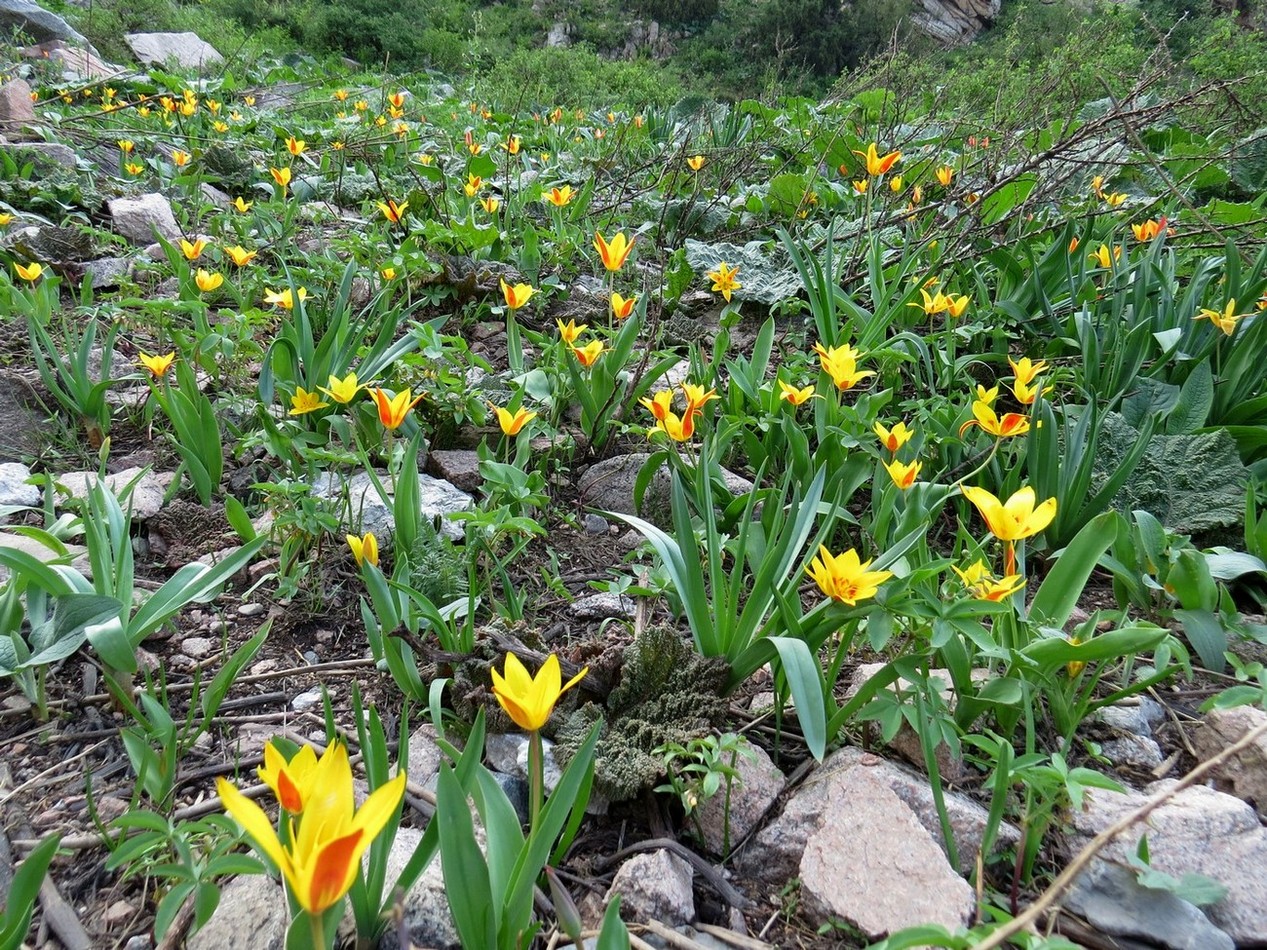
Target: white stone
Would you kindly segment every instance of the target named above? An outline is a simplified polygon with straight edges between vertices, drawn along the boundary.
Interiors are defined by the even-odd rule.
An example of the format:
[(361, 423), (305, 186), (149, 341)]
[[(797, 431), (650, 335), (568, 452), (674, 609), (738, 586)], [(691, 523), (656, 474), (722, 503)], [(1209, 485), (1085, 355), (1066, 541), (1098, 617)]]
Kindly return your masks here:
[(692, 886), (693, 869), (686, 860), (667, 850), (659, 850), (631, 857), (617, 871), (603, 903), (608, 904), (616, 894), (620, 896), (622, 917), (637, 920), (654, 920), (672, 927), (691, 922), (695, 916)]
[(10, 506), (33, 507), (40, 505), (42, 497), (39, 487), (26, 482), (31, 476), (31, 471), (26, 465), (15, 462), (0, 463), (0, 506)]
[(163, 66), (171, 59), (184, 69), (198, 69), (208, 65), (216, 65), (223, 62), (223, 57), (215, 48), (192, 32), (175, 33), (141, 33), (125, 34), (125, 40), (142, 64)]
[[(131, 516), (134, 521), (143, 521), (155, 515), (161, 509), (165, 495), (173, 480), (174, 473), (145, 471), (138, 466), (105, 476), (105, 485), (118, 496), (120, 505), (126, 512), (131, 504)], [(71, 497), (80, 499), (87, 498), (90, 486), (95, 485), (98, 477), (96, 472), (80, 471), (66, 473), (56, 478), (59, 489), (64, 488)], [(128, 498), (119, 494), (140, 475)]]
[(244, 946), (244, 937), (249, 934), (249, 946), (254, 950), (283, 950), (289, 916), (285, 895), (280, 884), (272, 878), (262, 875), (244, 875), (235, 878), (222, 888), (219, 905), (208, 923), (189, 938), (186, 944), (188, 950), (238, 950)]
[[(341, 523), (345, 529), (356, 533), (371, 532), (381, 541), (394, 534), (394, 520), (390, 498), (385, 501), (379, 494), (368, 474), (361, 472), (346, 481), (330, 473), (319, 474), (312, 484), (313, 497), (342, 502), (346, 496), (347, 504), (340, 513)], [(449, 483), (424, 474), (419, 474), (419, 518), (424, 519), (441, 518), (441, 533), (453, 540), (461, 540), (465, 537), (462, 525), (444, 516), (475, 507), (473, 498)], [(387, 491), (386, 476), (379, 475)]]
[(969, 922), (975, 903), (973, 889), (948, 863), (943, 853), (909, 807), (871, 770), (861, 768), (848, 771), (849, 780), (833, 787), (826, 802), (829, 818), (807, 841), (800, 865), (801, 894), (806, 908), (819, 924), (835, 916), (849, 922), (874, 939), (903, 928), (924, 924), (939, 924), (953, 931)]
[[(1267, 819), (1267, 736), (1260, 736), (1257, 740), (1222, 766), (1216, 776), (1216, 786), (1255, 806), (1260, 818)], [(1193, 742), (1199, 756), (1204, 760), (1212, 758), (1267, 720), (1267, 712), (1254, 707), (1243, 706), (1235, 708), (1211, 710), (1205, 717), (1204, 726), (1193, 733)]]
[(139, 245), (148, 245), (154, 241), (155, 233), (169, 241), (176, 241), (183, 235), (176, 221), (169, 200), (161, 194), (152, 193), (133, 197), (122, 197), (109, 200), (107, 206), (116, 232)]

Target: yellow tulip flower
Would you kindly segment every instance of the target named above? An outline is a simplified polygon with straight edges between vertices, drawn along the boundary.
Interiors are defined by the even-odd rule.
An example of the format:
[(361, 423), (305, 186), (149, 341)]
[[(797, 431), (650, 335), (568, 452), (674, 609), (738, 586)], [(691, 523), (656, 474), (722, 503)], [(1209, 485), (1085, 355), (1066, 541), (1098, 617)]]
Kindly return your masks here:
[(816, 343), (814, 349), (819, 355), (821, 368), (828, 374), (839, 390), (844, 391), (852, 388), (865, 378), (876, 375), (873, 371), (858, 371), (856, 364), (858, 353), (850, 346), (824, 348), (821, 343)]
[(371, 532), (366, 532), (362, 538), (350, 534), (345, 537), (358, 567), (367, 562), (373, 566), (378, 566), (379, 560), (379, 551), (376, 536)]
[(16, 272), (19, 277), (32, 283), (36, 282), (41, 276), (44, 270), (43, 266), (38, 262), (33, 262), (29, 265), (15, 264), (15, 268)]
[(530, 674), (513, 652), (508, 652), (504, 665), (504, 676), (491, 668), (494, 695), (503, 709), (518, 726), (528, 732), (536, 732), (544, 726), (562, 694), (578, 683), (588, 673), (588, 666), (562, 686), (560, 667), (557, 655), (551, 653), (534, 677)]
[(321, 392), (325, 393), (337, 403), (346, 404), (350, 402), (364, 385), (359, 383), (356, 372), (351, 372), (341, 379), (333, 374), (329, 375), (329, 387), (318, 387)]
[(258, 251), (248, 251), (242, 247), (236, 245), (223, 248), (225, 252), (233, 263), (238, 267), (243, 267), (250, 263), (257, 255)]
[(208, 242), (202, 238), (198, 238), (192, 242), (182, 238), (179, 242), (180, 249), (187, 260), (192, 261), (197, 260), (202, 254), (208, 246)]
[(572, 351), (580, 363), (587, 368), (592, 367), (603, 351), (604, 345), (602, 340), (595, 339), (583, 347), (572, 347)]
[(529, 411), (521, 407), (513, 413), (507, 409), (490, 404), (497, 416), (500, 428), (506, 436), (513, 437), (519, 434), (527, 423), (538, 416), (537, 411)]
[(853, 150), (853, 153), (863, 158), (866, 165), (868, 176), (879, 176), (888, 172), (901, 157), (901, 153), (895, 150), (883, 156), (878, 155), (877, 143), (873, 142), (868, 145), (866, 152)]
[(566, 325), (560, 320), (556, 320), (556, 324), (558, 328), (562, 341), (569, 346), (574, 345), (579, 336), (587, 329), (588, 325), (584, 324), (576, 325), (574, 319), (570, 319)]
[(222, 275), (218, 273), (212, 272), (200, 268), (196, 271), (195, 278), (195, 282), (201, 292), (208, 293), (213, 291), (222, 285), (224, 279)]
[(599, 252), (601, 260), (608, 271), (615, 272), (622, 268), (637, 238), (627, 239), (623, 232), (618, 232), (610, 242), (606, 241), (601, 233), (595, 233), (594, 248)]
[(512, 311), (522, 308), (536, 292), (535, 288), (526, 283), (510, 284), (504, 278), (500, 280), (500, 285), (506, 305)]
[(352, 774), (345, 745), (334, 741), (313, 768), (308, 782), (314, 791), (287, 843), (283, 845), (263, 809), (223, 778), (217, 779), (217, 790), (224, 810), (240, 824), (259, 850), (279, 867), (296, 902), (311, 915), (320, 915), (340, 901), (354, 883), (364, 852), (396, 813), (405, 792), (406, 775), (402, 772), (373, 792), (359, 809), (355, 806)]
[(282, 189), (286, 189), (291, 182), (292, 178), (292, 170), (288, 167), (282, 168), (270, 168), (270, 173), (276, 184)]
[(257, 769), (257, 774), (262, 782), (270, 788), (282, 808), (293, 816), (300, 815), (314, 790), (311, 781), (318, 762), (316, 754), (312, 747), (305, 745), (288, 761), (272, 741), (264, 746), (264, 765)]
[(742, 284), (735, 279), (740, 267), (737, 265), (733, 267), (721, 260), (718, 265), (716, 270), (707, 273), (706, 277), (713, 281), (712, 291), (720, 292), (728, 303), (731, 301), (732, 292), (742, 288)]
[(618, 319), (625, 319), (631, 316), (634, 311), (637, 300), (636, 296), (626, 298), (617, 292), (612, 292), (610, 299), (613, 315)]
[(557, 207), (561, 208), (570, 203), (576, 194), (570, 185), (565, 185), (561, 187), (553, 187), (545, 196), (545, 200)]
[(1233, 297), (1227, 303), (1223, 311), (1219, 311), (1202, 307), (1194, 319), (1208, 319), (1226, 335), (1233, 336), (1237, 323), (1245, 314), (1238, 315), (1234, 313), (1236, 306), (1236, 301)]
[(398, 204), (393, 199), (388, 199), (387, 203), (381, 202), (376, 202), (377, 206), (389, 222), (394, 224), (400, 223), (404, 214), (408, 207), (408, 201)]
[(794, 406), (799, 406), (805, 403), (810, 399), (816, 397), (814, 384), (799, 388), (780, 379), (778, 385), (781, 391), (779, 398)]
[(904, 421), (899, 421), (890, 430), (877, 421), (873, 426), (873, 430), (879, 438), (882, 445), (891, 453), (895, 453), (912, 438), (913, 432), (909, 430)]
[(381, 388), (371, 389), (371, 395), (378, 409), (380, 421), (384, 427), (390, 431), (397, 429), (404, 421), (410, 410), (426, 395), (422, 393), (412, 398), (412, 390), (408, 388), (394, 396), (388, 396), (387, 392)]
[(317, 392), (310, 392), (297, 385), (295, 394), (291, 398), (291, 408), (287, 414), (294, 416), (307, 414), (328, 407), (329, 403), (323, 402)]
[(979, 511), (990, 530), (999, 540), (1010, 542), (1030, 537), (1044, 530), (1056, 516), (1057, 502), (1054, 496), (1035, 507), (1036, 496), (1033, 487), (1023, 486), (1004, 502), (985, 489), (971, 486), (962, 486), (962, 493)]
[(140, 351), (138, 355), (139, 361), (152, 375), (155, 380), (163, 378), (169, 370), (175, 359), (175, 353), (171, 352), (164, 355), (152, 356)]
[(279, 292), (265, 289), (264, 303), (279, 306), (286, 310), (293, 310), (296, 299), (301, 303), (309, 296), (306, 288), (301, 287), (294, 293), (288, 288)]
[(868, 571), (871, 561), (861, 562), (855, 549), (850, 549), (839, 555), (832, 555), (825, 545), (820, 545), (819, 555), (813, 559), (806, 571), (828, 597), (851, 606), (855, 605), (857, 601), (873, 597), (881, 584), (893, 575), (890, 571)]
[(896, 486), (904, 491), (912, 487), (922, 466), (922, 462), (904, 463), (900, 462), (895, 459), (884, 466)]

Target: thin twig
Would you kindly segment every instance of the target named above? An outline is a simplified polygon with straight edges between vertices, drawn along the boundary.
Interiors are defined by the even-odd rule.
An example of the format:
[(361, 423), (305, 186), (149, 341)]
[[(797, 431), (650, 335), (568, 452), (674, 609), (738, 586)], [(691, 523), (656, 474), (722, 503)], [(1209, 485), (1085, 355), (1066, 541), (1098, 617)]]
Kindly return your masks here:
[(1179, 792), (1200, 780), (1259, 739), (1267, 734), (1267, 723), (1263, 723), (1243, 736), (1214, 757), (1197, 766), (1172, 786), (1154, 795), (1139, 807), (1126, 815), (1095, 836), (1041, 895), (1016, 917), (999, 928), (983, 941), (974, 945), (973, 950), (988, 950), (1000, 946), (1014, 935), (1031, 927), (1050, 907), (1056, 903), (1090, 861), (1115, 837), (1149, 816), (1156, 809), (1172, 798)]

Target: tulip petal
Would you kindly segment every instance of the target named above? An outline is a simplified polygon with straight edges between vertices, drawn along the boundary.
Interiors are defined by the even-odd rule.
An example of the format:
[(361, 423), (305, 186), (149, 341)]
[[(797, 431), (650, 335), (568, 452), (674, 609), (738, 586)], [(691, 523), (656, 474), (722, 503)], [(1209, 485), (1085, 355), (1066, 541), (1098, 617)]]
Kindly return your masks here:
[(287, 877), (294, 886), (293, 868), (289, 856), (283, 848), (274, 828), (260, 806), (240, 792), (235, 785), (220, 777), (217, 781), (217, 792), (225, 811), (240, 825), (255, 844)]

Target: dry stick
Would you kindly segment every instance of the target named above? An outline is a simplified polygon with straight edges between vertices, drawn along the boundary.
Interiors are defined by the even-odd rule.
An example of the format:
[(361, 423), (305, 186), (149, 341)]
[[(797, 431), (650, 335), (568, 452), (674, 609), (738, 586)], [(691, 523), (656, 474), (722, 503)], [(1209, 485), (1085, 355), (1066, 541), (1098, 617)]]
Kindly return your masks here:
[(678, 950), (707, 950), (703, 945), (653, 919), (645, 924), (646, 930), (662, 939), (668, 947), (678, 948)]
[(972, 950), (987, 950), (1000, 946), (1013, 935), (1032, 926), (1042, 914), (1058, 900), (1085, 866), (1114, 838), (1147, 816), (1182, 790), (1188, 787), (1267, 734), (1267, 721), (1247, 733), (1236, 742), (1212, 758), (1197, 766), (1169, 788), (1153, 796), (1142, 805), (1095, 836), (1041, 895), (1023, 912), (995, 931), (983, 941), (974, 945)]
[(715, 925), (698, 922), (692, 925), (697, 931), (711, 935), (728, 944), (747, 950), (772, 950), (773, 945), (738, 932)]

